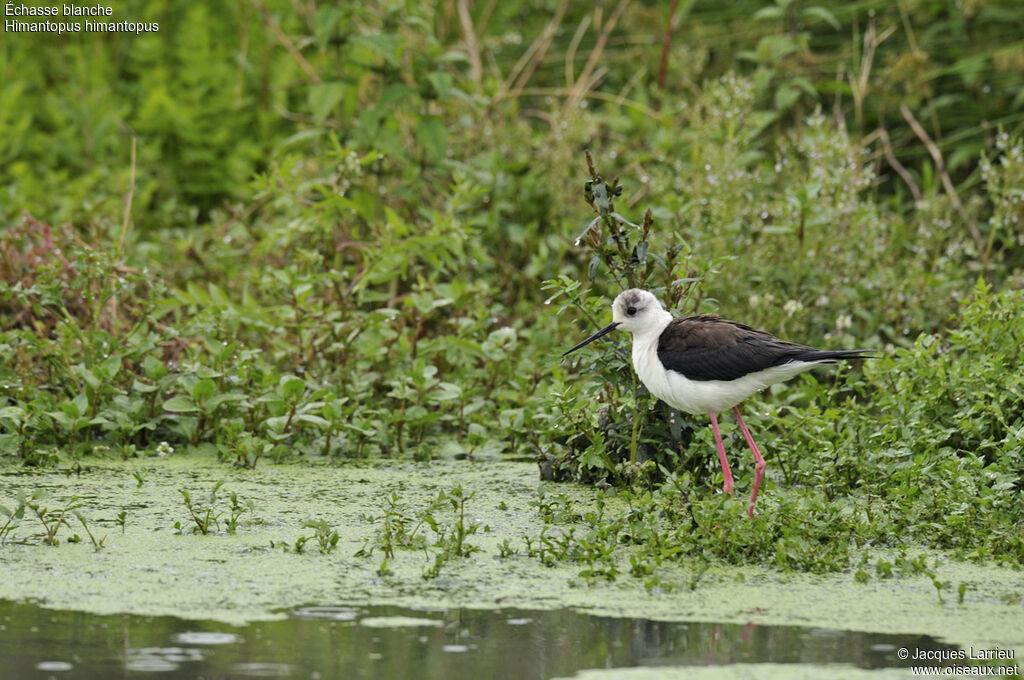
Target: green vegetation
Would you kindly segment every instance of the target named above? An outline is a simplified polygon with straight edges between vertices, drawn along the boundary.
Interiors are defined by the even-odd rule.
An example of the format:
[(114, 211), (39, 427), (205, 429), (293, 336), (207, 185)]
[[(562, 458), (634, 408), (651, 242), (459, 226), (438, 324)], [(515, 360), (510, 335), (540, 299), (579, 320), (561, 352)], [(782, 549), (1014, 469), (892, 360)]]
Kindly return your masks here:
[[(208, 499), (205, 503), (198, 500), (193, 500), (193, 495), (185, 489), (178, 489), (192, 522), (191, 533), (196, 534), (208, 535), (212, 532), (221, 530), (221, 517), (228, 516), (224, 521), (224, 530), (229, 534), (235, 534), (241, 517), (247, 513), (253, 518), (255, 511), (255, 503), (250, 500), (243, 503), (235, 492), (231, 492), (228, 498), (229, 505), (226, 510), (222, 508), (218, 495), (225, 482), (219, 481), (213, 485)], [(123, 508), (116, 519), (124, 534), (125, 512)], [(174, 523), (175, 533), (179, 534), (183, 533), (183, 524), (179, 521)]]
[[(202, 505), (198, 502), (193, 503), (191, 495), (187, 490), (181, 489), (177, 490), (182, 496), (186, 507), (193, 522), (192, 532), (207, 535), (219, 526), (218, 520), (222, 513), (215, 510), (216, 496), (222, 482), (218, 482), (211, 492), (208, 504)], [(179, 534), (183, 530), (180, 522), (175, 522), (175, 529)]]
[(328, 554), (335, 549), (339, 540), (339, 535), (336, 531), (332, 530), (324, 520), (310, 520), (305, 522), (303, 526), (314, 530), (314, 534), (308, 537), (304, 536), (297, 540), (295, 544), (295, 552), (302, 552), (302, 547), (309, 539), (316, 539), (321, 554)]
[[(381, 576), (394, 575), (388, 561), (395, 560), (396, 550), (422, 550), (429, 564), (422, 573), (424, 581), (436, 578), (450, 558), (467, 557), (480, 549), (476, 546), (469, 544), (466, 539), (480, 530), (480, 522), (466, 519), (466, 505), (476, 492), (466, 493), (460, 484), (447, 492), (441, 490), (425, 508), (415, 513), (409, 512), (397, 493), (393, 492), (386, 498), (386, 509), (372, 540), (368, 541), (355, 553), (355, 557), (370, 558), (378, 548), (384, 556), (376, 572)], [(427, 527), (434, 533), (434, 542), (429, 542), (425, 535)], [(377, 523), (377, 518), (367, 514), (363, 519), (371, 523)], [(451, 513), (450, 519), (444, 515), (446, 511)]]
[[(0, 528), (0, 546), (9, 541), (32, 542), (33, 538), (15, 539), (15, 533), (26, 516), (35, 517), (42, 529), (42, 533), (37, 535), (40, 543), (54, 547), (60, 544), (59, 534), (62, 528), (71, 528), (71, 516), (77, 517), (96, 550), (100, 550), (106, 537), (97, 540), (89, 528), (85, 515), (78, 510), (84, 505), (77, 497), (72, 496), (62, 505), (52, 508), (45, 506), (51, 494), (43, 489), (37, 489), (30, 494), (22, 494), (18, 496), (16, 505), (11, 509), (0, 505), (0, 512), (4, 517), (3, 524)], [(67, 541), (73, 543), (82, 540), (76, 535), (72, 535)]]
[[(103, 551), (62, 541), (57, 550), (39, 544), (32, 517), (16, 535), (32, 543), (0, 548), (0, 600), (44, 600), (49, 608), (91, 612), (120, 611), (190, 620), (210, 619), (233, 623), (272, 619), (313, 602), (347, 603), (346, 609), (362, 609), (365, 603), (387, 603), (434, 611), (445, 605), (505, 612), (498, 625), (504, 631), (510, 609), (540, 609), (578, 611), (676, 621), (699, 620), (856, 630), (938, 636), (950, 644), (1010, 648), (1024, 653), (1019, 570), (958, 560), (940, 552), (914, 548), (906, 550), (853, 550), (852, 570), (824, 574), (784, 572), (769, 565), (731, 565), (720, 559), (665, 559), (649, 576), (633, 576), (630, 554), (648, 552), (644, 546), (620, 541), (613, 561), (619, 576), (611, 583), (602, 575), (581, 577), (586, 561), (557, 561), (549, 566), (525, 553), (526, 536), (535, 542), (550, 515), (548, 535), (575, 527), (581, 542), (590, 530), (589, 521), (572, 517), (603, 512), (605, 522), (621, 517), (630, 508), (625, 499), (590, 486), (540, 482), (532, 462), (436, 460), (426, 464), (387, 461), (338, 465), (266, 465), (254, 470), (230, 469), (210, 458), (180, 455), (169, 459), (95, 460), (80, 478), (56, 469), (26, 471), (14, 465), (0, 469), (0, 487), (15, 495), (45, 486), (55, 498), (76, 495), (86, 500), (90, 522), (110, 533)], [(411, 520), (406, 533), (411, 533), (422, 513), (458, 486), (473, 496), (465, 505), (465, 520), (481, 525), (462, 545), (476, 549), (469, 557), (449, 557), (436, 578), (423, 578), (436, 559), (435, 534), (424, 523), (413, 536), (424, 535), (425, 550), (396, 547), (382, 578), (380, 547), (368, 558), (352, 557), (364, 545), (374, 547), (390, 495), (397, 494), (398, 511)], [(183, 515), (180, 487), (204, 496), (221, 479), (241, 497), (254, 500), (266, 523), (247, 523), (233, 536), (222, 531), (210, 536), (173, 535), (169, 527)], [(279, 542), (314, 533), (301, 525), (308, 518), (321, 519), (341, 536), (334, 551), (320, 555), (315, 538), (305, 544), (305, 554), (280, 549)], [(440, 526), (455, 524), (458, 514), (447, 501), (430, 511)], [(112, 519), (126, 506), (132, 510), (123, 536)], [(141, 468), (149, 472), (147, 486), (137, 489), (130, 473)], [(853, 577), (861, 569), (871, 577), (865, 584)], [(963, 604), (955, 597), (960, 583), (966, 584)], [(939, 604), (934, 580), (946, 584)], [(132, 578), (97, 577), (131, 572)], [(609, 563), (598, 557), (595, 570)], [(184, 572), (191, 578), (168, 578)]]
[[(250, 470), (264, 461), (531, 457), (547, 479), (598, 484), (623, 502), (586, 508), (538, 500), (543, 528), (501, 548), (501, 558), (577, 563), (585, 579), (615, 579), (625, 571), (654, 589), (661, 563), (682, 560), (719, 561), (819, 572), (856, 568), (861, 581), (893, 570), (861, 562), (870, 549), (938, 548), (975, 559), (1024, 564), (1022, 357), (1024, 254), (1024, 46), (1019, 35), (1024, 7), (1009, 0), (679, 3), (674, 17), (660, 3), (369, 3), (170, 3), (130, 0), (115, 11), (161, 24), (159, 34), (79, 35), (53, 45), (44, 36), (8, 35), (0, 51), (0, 453), (6, 462), (81, 471), (99, 457), (211, 457)], [(637, 383), (624, 337), (560, 362), (559, 353), (608, 318), (610, 300), (623, 285), (643, 285), (681, 312), (716, 311), (804, 343), (886, 350), (861, 368), (806, 376), (749, 401), (744, 411), (768, 459), (770, 477), (752, 522), (739, 499), (722, 498), (710, 434), (702, 421), (669, 412)], [(427, 552), (426, 580), (473, 549), (472, 493), (458, 487), (418, 511), (392, 497), (363, 552), (380, 554), (379, 576), (390, 574), (397, 549)], [(217, 497), (217, 485), (206, 503), (181, 490), (189, 516), (177, 531), (233, 533), (250, 504)], [(0, 543), (33, 511), (53, 546), (75, 502), (62, 511), (0, 507)], [(725, 429), (739, 489), (749, 488), (753, 468), (734, 431)], [(316, 518), (303, 525), (324, 555), (338, 544), (333, 525)]]

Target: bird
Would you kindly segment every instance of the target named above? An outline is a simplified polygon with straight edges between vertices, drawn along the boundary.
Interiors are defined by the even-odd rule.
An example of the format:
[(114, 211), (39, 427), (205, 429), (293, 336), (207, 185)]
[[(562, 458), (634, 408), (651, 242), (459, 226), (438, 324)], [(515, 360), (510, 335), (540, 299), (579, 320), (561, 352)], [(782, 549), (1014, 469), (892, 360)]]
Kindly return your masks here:
[(632, 364), (639, 378), (650, 392), (673, 408), (694, 415), (709, 415), (724, 479), (723, 492), (731, 495), (734, 483), (720, 433), (717, 414), (731, 409), (755, 460), (755, 476), (747, 514), (752, 517), (766, 467), (765, 461), (740, 413), (739, 404), (752, 395), (768, 387), (824, 364), (835, 364), (842, 360), (870, 358), (873, 352), (865, 349), (823, 350), (782, 340), (768, 332), (713, 314), (701, 314), (676, 318), (664, 308), (656, 296), (646, 290), (631, 288), (618, 295), (612, 305), (612, 322), (563, 354), (563, 358), (615, 330), (622, 329), (632, 333)]

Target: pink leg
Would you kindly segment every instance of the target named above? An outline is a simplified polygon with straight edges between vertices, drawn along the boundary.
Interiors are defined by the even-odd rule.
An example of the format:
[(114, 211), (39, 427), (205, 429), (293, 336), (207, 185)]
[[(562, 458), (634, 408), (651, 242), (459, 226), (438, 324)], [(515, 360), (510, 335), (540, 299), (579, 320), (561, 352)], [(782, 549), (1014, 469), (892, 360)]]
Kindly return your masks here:
[(709, 412), (715, 440), (724, 476), (723, 493), (727, 494), (731, 494), (734, 486), (734, 482), (724, 449), (715, 412), (714, 410), (710, 410)]
[(758, 494), (765, 470), (766, 464), (739, 412), (738, 406), (733, 408), (733, 412), (755, 459), (755, 477), (748, 514), (752, 517)]

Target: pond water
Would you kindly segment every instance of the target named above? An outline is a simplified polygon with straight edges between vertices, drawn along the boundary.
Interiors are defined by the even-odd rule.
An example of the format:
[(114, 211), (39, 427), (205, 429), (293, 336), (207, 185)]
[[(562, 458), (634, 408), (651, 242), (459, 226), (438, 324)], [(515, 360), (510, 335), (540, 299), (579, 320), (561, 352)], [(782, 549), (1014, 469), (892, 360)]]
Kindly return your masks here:
[(102, 615), (45, 609), (34, 604), (0, 601), (0, 675), (4, 678), (91, 678), (136, 677), (183, 678), (382, 678), (509, 679), (569, 677), (582, 670), (644, 666), (702, 666), (745, 663), (849, 664), (863, 669), (908, 667), (911, 662), (897, 659), (898, 648), (953, 649), (927, 636), (877, 634), (803, 627), (671, 622), (594, 616), (570, 610), (483, 610), (455, 609), (427, 611), (390, 607), (309, 606), (290, 611), (285, 619), (235, 627), (217, 622), (131, 615)]

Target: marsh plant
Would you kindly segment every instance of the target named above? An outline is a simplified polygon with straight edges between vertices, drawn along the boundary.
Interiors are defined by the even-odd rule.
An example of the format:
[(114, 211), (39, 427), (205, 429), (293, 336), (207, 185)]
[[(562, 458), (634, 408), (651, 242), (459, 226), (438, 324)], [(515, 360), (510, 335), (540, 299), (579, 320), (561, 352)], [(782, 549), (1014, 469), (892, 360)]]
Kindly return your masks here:
[(81, 512), (75, 509), (74, 516), (76, 517), (89, 538), (94, 550), (99, 551), (103, 548), (107, 535), (97, 538), (90, 528), (86, 516)]
[(546, 566), (554, 566), (559, 563), (565, 562), (584, 565), (578, 575), (585, 580), (598, 579), (614, 581), (620, 574), (618, 560), (622, 555), (618, 549), (624, 524), (621, 517), (606, 516), (606, 505), (602, 496), (597, 498), (596, 507), (579, 514), (573, 513), (571, 502), (562, 495), (555, 495), (551, 502), (546, 501), (546, 494), (541, 493), (537, 504), (542, 516), (543, 525), (537, 537), (524, 536), (527, 556), (537, 559)]
[(10, 537), (12, 537), (19, 524), (24, 518), (26, 506), (23, 500), (19, 499), (18, 503), (12, 509), (6, 506), (0, 505), (0, 518), (4, 522), (0, 527), (0, 545), (5, 544)]
[(460, 484), (447, 492), (440, 491), (434, 503), (435, 507), (447, 505), (451, 511), (449, 522), (439, 522), (431, 513), (423, 516), (424, 520), (434, 533), (437, 539), (433, 545), (441, 549), (445, 554), (456, 557), (465, 557), (480, 549), (467, 543), (467, 538), (476, 533), (480, 529), (481, 523), (477, 520), (466, 520), (466, 505), (475, 496), (475, 492), (466, 493)]
[[(252, 501), (242, 501), (234, 491), (228, 495), (226, 507), (220, 492), (225, 483), (223, 480), (215, 483), (205, 501), (193, 497), (192, 493), (184, 489), (177, 490), (182, 497), (192, 523), (191, 533), (206, 535), (215, 530), (220, 530), (220, 519), (226, 515), (224, 522), (225, 531), (230, 534), (235, 534), (240, 518), (247, 513), (252, 514), (256, 508)], [(173, 525), (178, 535), (184, 531), (183, 524), (179, 521)]]
[[(877, 503), (876, 517), (835, 506), (821, 491), (786, 494), (751, 518), (745, 515), (745, 503), (721, 494), (707, 496), (697, 493), (692, 477), (669, 475), (667, 482), (654, 489), (620, 489), (610, 493), (615, 499), (614, 505), (599, 496), (594, 505), (577, 510), (567, 498), (543, 493), (537, 505), (542, 525), (536, 533), (523, 534), (524, 554), (547, 566), (570, 564), (579, 566), (578, 576), (585, 581), (617, 579), (626, 573), (649, 589), (668, 587), (659, 570), (664, 565), (684, 566), (695, 573), (690, 588), (698, 587), (702, 573), (713, 563), (773, 565), (781, 571), (821, 573), (849, 571), (853, 580), (859, 583), (896, 578), (928, 577), (940, 601), (956, 587), (958, 601), (962, 595), (959, 585), (937, 577), (938, 559), (910, 548), (908, 538), (921, 545), (935, 530), (909, 523), (906, 505), (885, 509), (885, 503)], [(1015, 556), (1012, 542), (1000, 545), (1000, 555)], [(897, 519), (901, 537), (897, 541), (889, 532)], [(955, 556), (979, 559), (976, 554), (955, 551)], [(501, 556), (508, 557), (508, 545), (498, 548)], [(989, 540), (1001, 540), (1002, 530)]]
[[(423, 508), (418, 511), (410, 511), (401, 500), (397, 492), (391, 492), (385, 499), (385, 511), (373, 536), (354, 555), (358, 557), (371, 557), (376, 549), (384, 555), (377, 572), (382, 575), (393, 575), (392, 565), (397, 550), (422, 550), (429, 563), (422, 575), (425, 580), (435, 578), (450, 559), (465, 557), (480, 549), (466, 540), (481, 529), (480, 520), (466, 519), (467, 504), (474, 496), (473, 492), (467, 493), (460, 484), (448, 491), (442, 490)], [(379, 521), (374, 516), (366, 516), (366, 520), (373, 522)], [(432, 539), (426, 535), (426, 528), (432, 533)]]
[(247, 513), (251, 520), (255, 522), (255, 503), (250, 499), (242, 501), (234, 491), (229, 494), (230, 504), (228, 511), (228, 518), (225, 523), (227, 532), (230, 534), (236, 533), (240, 518)]
[(340, 537), (337, 531), (331, 528), (329, 524), (324, 519), (307, 520), (302, 527), (313, 530), (313, 534), (308, 536), (304, 535), (299, 537), (294, 544), (294, 552), (301, 554), (305, 551), (305, 544), (310, 541), (315, 541), (320, 553), (325, 555), (329, 554), (335, 550), (339, 541)]
[(39, 522), (43, 530), (42, 543), (55, 547), (59, 545), (58, 535), (62, 528), (71, 528), (70, 519), (82, 505), (76, 497), (72, 497), (63, 504), (53, 508), (48, 508), (45, 504), (49, 497), (49, 492), (40, 489), (32, 493), (30, 497), (19, 500), (19, 504), (23, 504), (27, 512), (31, 513)]
[[(41, 540), (43, 544), (55, 547), (60, 543), (59, 535), (62, 529), (72, 529), (71, 519), (76, 519), (86, 533), (94, 549), (98, 551), (103, 548), (107, 536), (97, 537), (90, 528), (87, 516), (82, 510), (84, 504), (76, 497), (72, 497), (65, 503), (52, 508), (47, 506), (49, 491), (37, 490), (27, 497), (20, 497), (13, 509), (0, 505), (0, 545), (6, 543), (13, 535), (15, 531), (26, 516), (35, 517), (42, 529)], [(70, 543), (80, 542), (81, 538), (75, 533), (64, 540)]]
[[(193, 503), (191, 492), (179, 488), (179, 493), (183, 498), (186, 507), (193, 522), (192, 533), (199, 533), (207, 535), (218, 526), (218, 519), (223, 512), (214, 510), (214, 503), (216, 496), (216, 489), (211, 495), (210, 503), (204, 505), (199, 502)], [(173, 525), (179, 534), (184, 530), (179, 520)]]

